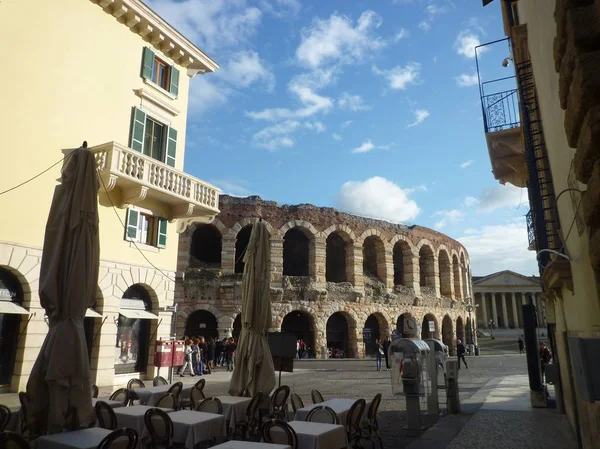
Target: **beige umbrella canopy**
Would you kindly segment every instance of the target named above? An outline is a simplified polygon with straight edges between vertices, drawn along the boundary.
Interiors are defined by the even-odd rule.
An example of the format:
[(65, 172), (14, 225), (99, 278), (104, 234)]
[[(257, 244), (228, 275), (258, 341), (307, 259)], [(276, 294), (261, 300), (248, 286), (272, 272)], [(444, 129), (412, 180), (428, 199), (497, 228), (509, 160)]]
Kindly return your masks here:
[(242, 310), (241, 316), (242, 328), (237, 349), (236, 363), (230, 383), (229, 394), (239, 396), (246, 389), (253, 395), (260, 391), (268, 395), (275, 385), (275, 372), (270, 350), (266, 336), (266, 332), (271, 325), (270, 280), (270, 262), (269, 235), (265, 224), (261, 221), (254, 225), (244, 257), (245, 266), (243, 275)]
[(48, 317), (49, 329), (31, 373), (27, 386), (27, 392), (32, 402), (32, 423), (39, 433), (56, 433), (64, 429), (67, 412), (81, 421), (89, 417), (92, 412), (90, 385), (90, 372), (88, 354), (83, 325), (86, 309), (94, 304), (99, 271), (98, 207), (97, 203), (98, 181), (94, 156), (85, 145), (71, 153), (62, 173), (62, 183), (56, 187), (46, 227), (39, 283), (40, 302)]

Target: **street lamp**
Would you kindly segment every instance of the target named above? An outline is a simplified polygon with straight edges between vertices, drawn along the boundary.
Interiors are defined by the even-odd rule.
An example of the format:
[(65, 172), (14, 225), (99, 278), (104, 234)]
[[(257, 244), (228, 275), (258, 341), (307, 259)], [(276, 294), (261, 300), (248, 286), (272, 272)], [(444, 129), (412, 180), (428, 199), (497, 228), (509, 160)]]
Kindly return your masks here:
[(470, 332), (470, 342), (471, 344), (475, 344), (474, 331), (473, 320), (471, 314), (478, 306), (479, 308), (479, 304), (474, 305), (471, 300), (465, 305), (466, 309), (469, 314)]
[(172, 312), (172, 325), (171, 332), (173, 341), (173, 345), (171, 357), (171, 367), (169, 367), (168, 378), (170, 383), (174, 382), (173, 381), (173, 365), (172, 367), (176, 347), (175, 343), (177, 339), (177, 319), (178, 303), (173, 302), (175, 303), (171, 306), (165, 306), (164, 310), (168, 312)]

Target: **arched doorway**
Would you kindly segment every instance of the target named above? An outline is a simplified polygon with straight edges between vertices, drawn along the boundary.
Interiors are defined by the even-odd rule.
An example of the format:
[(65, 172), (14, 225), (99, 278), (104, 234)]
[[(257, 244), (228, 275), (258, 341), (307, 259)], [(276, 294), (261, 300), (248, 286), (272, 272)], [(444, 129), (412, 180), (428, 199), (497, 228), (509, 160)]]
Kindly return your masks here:
[(348, 323), (346, 318), (342, 312), (334, 312), (329, 318), (326, 325), (327, 348), (344, 351), (342, 355), (340, 352), (340, 356), (347, 357), (349, 356), (348, 328)]
[[(433, 339), (438, 338), (438, 326), (436, 318), (433, 314), (426, 314), (423, 319), (422, 323), (421, 334), (421, 339)], [(434, 329), (433, 331), (430, 329)]]
[(454, 354), (454, 349), (453, 338), (454, 336), (452, 319), (447, 315), (445, 315), (442, 322), (442, 340), (444, 344), (448, 346), (450, 354)]
[(236, 317), (233, 323), (232, 337), (234, 338), (237, 343), (239, 341), (239, 337), (242, 329), (241, 314), (241, 313), (236, 316)]
[(197, 227), (192, 235), (190, 247), (190, 266), (197, 268), (221, 268), (222, 237), (220, 232), (214, 225), (208, 224), (204, 224)]
[(432, 249), (427, 245), (423, 245), (419, 252), (419, 261), (420, 283), (420, 287), (426, 287), (435, 288), (435, 269), (434, 254)]
[(408, 318), (412, 316), (409, 312), (405, 312), (398, 317), (396, 324), (396, 328), (397, 334), (399, 337), (403, 337), (403, 335), (405, 332), (404, 328), (404, 324), (405, 318)]
[(456, 336), (457, 340), (461, 340), (463, 343), (467, 343), (466, 342), (465, 338), (464, 325), (462, 317), (458, 317), (456, 321)]
[(284, 235), (283, 250), (283, 275), (288, 276), (309, 276), (309, 270), (310, 239), (307, 231), (302, 228), (295, 227), (288, 230)]
[(348, 281), (346, 264), (347, 264), (346, 242), (339, 232), (334, 231), (326, 238), (326, 281), (339, 283)]
[(314, 343), (314, 329), (312, 317), (306, 312), (296, 310), (289, 313), (284, 317), (281, 328), (282, 332), (290, 333), (295, 335), (297, 339), (302, 339), (305, 343), (307, 349), (308, 357), (314, 357), (315, 352)]
[(0, 377), (0, 386), (10, 385), (15, 362), (21, 316), (29, 313), (21, 305), (23, 301), (23, 291), (20, 281), (9, 271), (0, 267)]
[(206, 339), (213, 338), (217, 339), (219, 337), (218, 332), (218, 322), (216, 317), (210, 312), (203, 309), (195, 311), (188, 316), (185, 328), (185, 336), (190, 338), (203, 337)]
[(389, 326), (384, 316), (379, 313), (370, 314), (365, 322), (363, 332), (363, 336), (366, 337), (364, 343), (365, 356), (370, 355), (374, 355), (376, 351), (376, 340), (378, 339), (383, 340), (390, 335), (390, 331)]
[(243, 274), (245, 264), (243, 260), (244, 254), (249, 243), (250, 238), (252, 229), (252, 225), (247, 225), (239, 231), (236, 237), (235, 250), (235, 273)]

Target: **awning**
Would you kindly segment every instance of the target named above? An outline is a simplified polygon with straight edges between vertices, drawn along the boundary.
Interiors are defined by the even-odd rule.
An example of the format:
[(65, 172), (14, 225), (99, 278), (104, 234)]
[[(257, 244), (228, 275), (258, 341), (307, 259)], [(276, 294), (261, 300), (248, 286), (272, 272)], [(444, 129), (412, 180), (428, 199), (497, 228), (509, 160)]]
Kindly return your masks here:
[(100, 318), (103, 316), (91, 308), (89, 308), (86, 310), (85, 317), (88, 318)]
[(127, 318), (136, 319), (157, 319), (159, 317), (149, 312), (144, 310), (134, 309), (119, 309), (119, 313)]
[(11, 314), (28, 315), (30, 314), (26, 309), (15, 303), (10, 301), (0, 301), (0, 314)]

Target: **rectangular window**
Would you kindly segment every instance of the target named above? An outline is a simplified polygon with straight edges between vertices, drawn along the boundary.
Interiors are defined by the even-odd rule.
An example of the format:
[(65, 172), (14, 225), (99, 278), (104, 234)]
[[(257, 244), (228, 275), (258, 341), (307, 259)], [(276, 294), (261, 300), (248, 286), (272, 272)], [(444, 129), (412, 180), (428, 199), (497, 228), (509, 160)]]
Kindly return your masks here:
[(170, 66), (156, 56), (155, 55), (153, 63), (152, 76), (152, 81), (159, 86), (166, 90), (169, 90), (170, 81), (169, 77), (170, 73)]
[(165, 135), (165, 130), (166, 126), (148, 117), (146, 119), (144, 140), (143, 153), (157, 160), (164, 161)]
[(133, 209), (128, 209), (127, 214), (127, 227), (125, 238), (126, 240), (160, 248), (166, 247), (168, 221), (162, 217), (157, 217), (142, 213)]
[(174, 66), (169, 65), (168, 63), (158, 57), (151, 48), (144, 47), (142, 61), (141, 76), (167, 91), (176, 97), (178, 96), (179, 80), (179, 70)]

